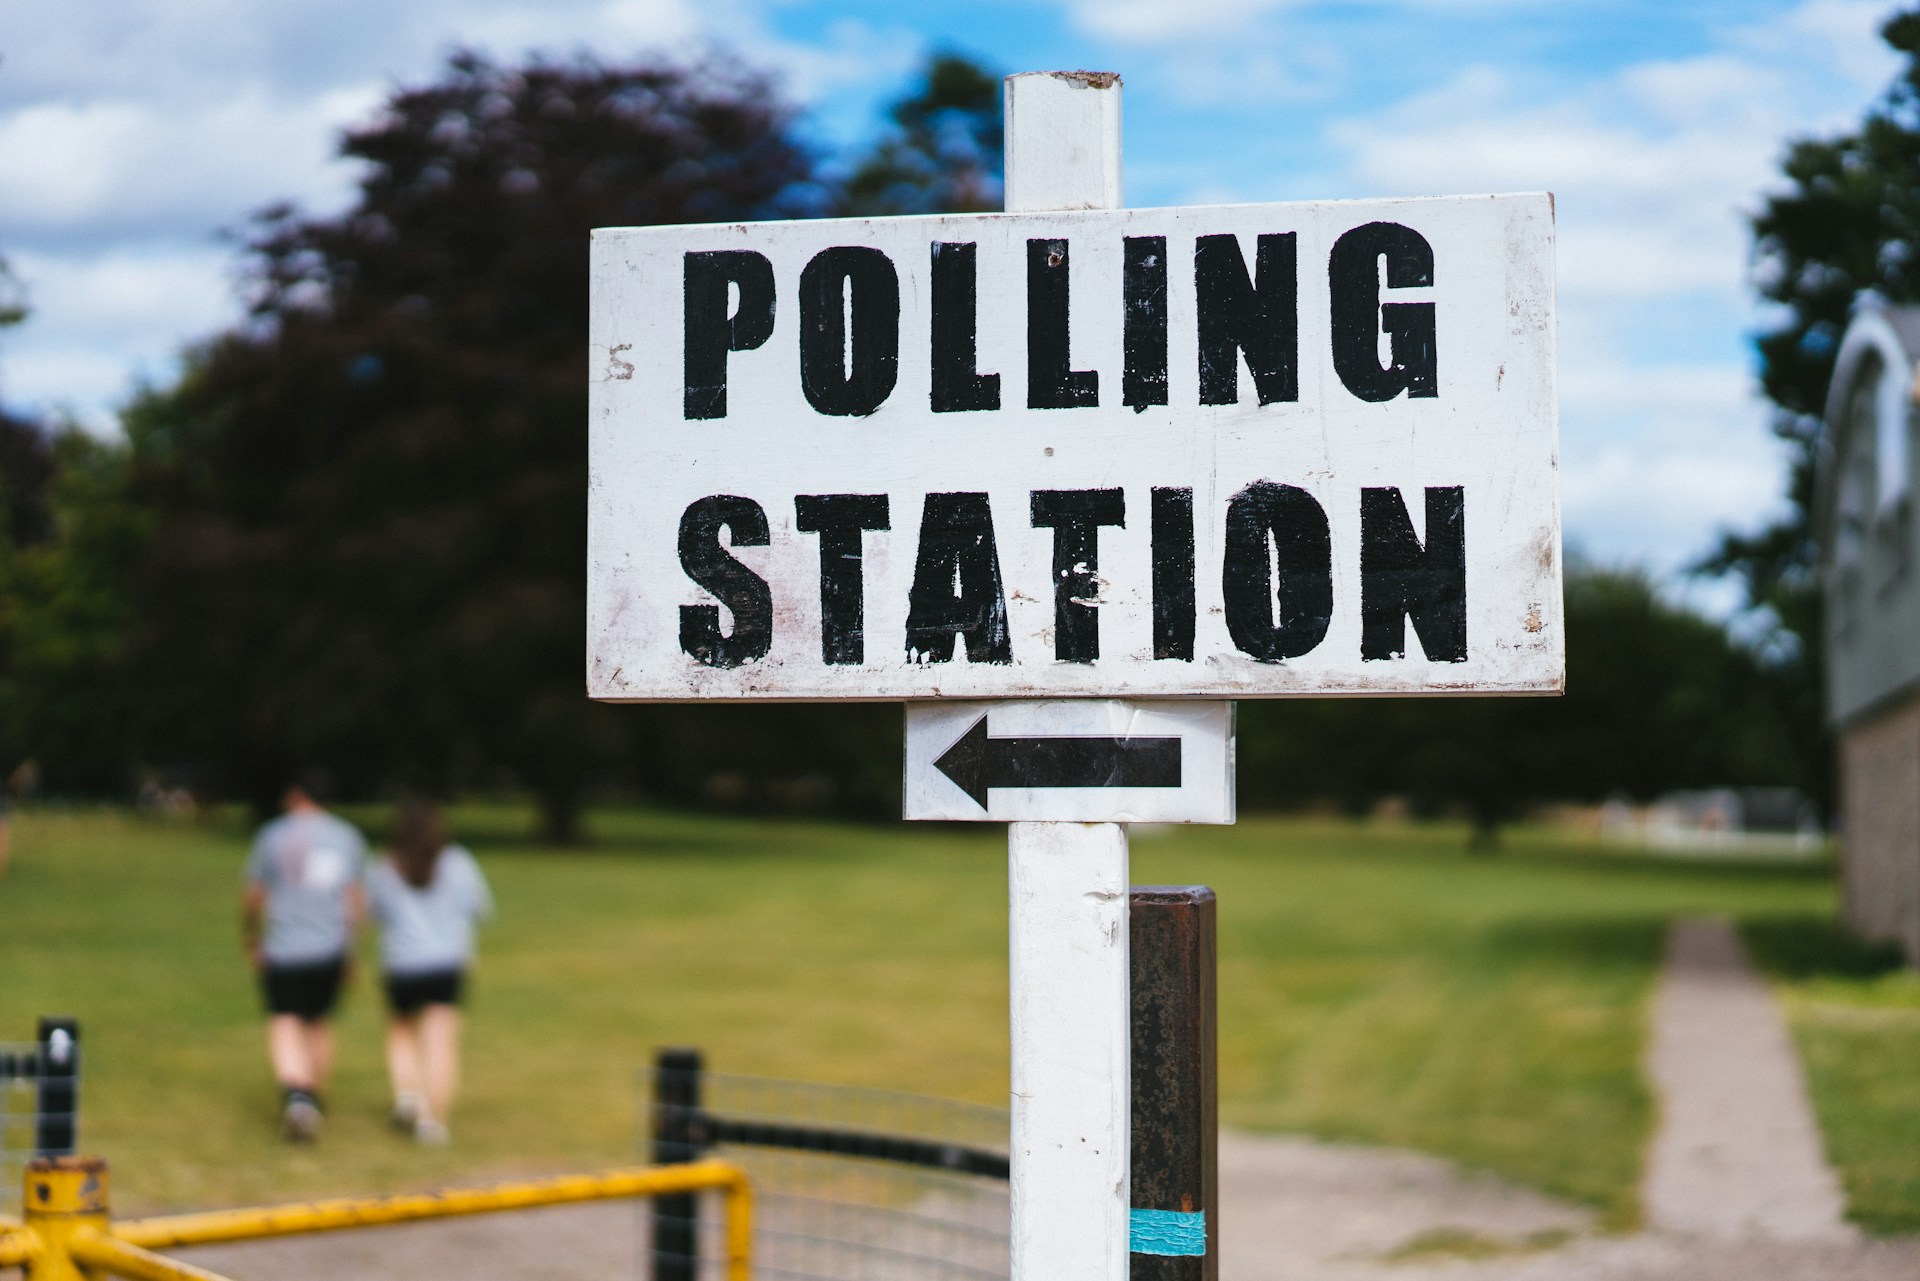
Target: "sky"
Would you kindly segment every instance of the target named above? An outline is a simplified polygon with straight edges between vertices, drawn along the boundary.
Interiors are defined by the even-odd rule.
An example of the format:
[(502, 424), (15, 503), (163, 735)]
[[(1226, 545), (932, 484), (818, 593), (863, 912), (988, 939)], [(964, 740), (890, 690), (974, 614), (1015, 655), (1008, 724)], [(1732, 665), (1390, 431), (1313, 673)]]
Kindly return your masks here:
[(1845, 130), (1892, 79), (1898, 63), (1876, 34), (1891, 7), (1882, 0), (1348, 0), (367, 0), (10, 0), (0, 11), (0, 248), (28, 287), (31, 319), (0, 339), (0, 396), (11, 406), (65, 415), (104, 433), (135, 386), (172, 378), (182, 350), (239, 316), (239, 242), (252, 212), (281, 200), (324, 215), (352, 202), (356, 169), (334, 155), (340, 129), (367, 119), (395, 86), (425, 81), (457, 46), (504, 57), (587, 50), (604, 58), (722, 48), (777, 75), (822, 149), (859, 146), (931, 51), (958, 50), (1001, 72), (1077, 68), (1119, 71), (1124, 79), (1126, 201), (1146, 205), (1552, 190), (1557, 200), (1563, 514), (1568, 545), (1592, 560), (1642, 566), (1671, 580), (1726, 528), (1755, 528), (1780, 510), (1784, 463), (1756, 390), (1751, 335), (1767, 320), (1749, 290), (1747, 217), (1771, 189), (1786, 139)]

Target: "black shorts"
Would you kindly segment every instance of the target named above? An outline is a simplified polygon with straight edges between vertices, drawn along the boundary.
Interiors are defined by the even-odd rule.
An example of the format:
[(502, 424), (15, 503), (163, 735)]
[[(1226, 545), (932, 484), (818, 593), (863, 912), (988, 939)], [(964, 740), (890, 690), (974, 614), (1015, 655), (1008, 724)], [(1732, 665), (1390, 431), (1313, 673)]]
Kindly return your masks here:
[(459, 1006), (463, 993), (465, 973), (459, 969), (384, 976), (389, 1005), (395, 1015), (410, 1018), (427, 1005)]
[(321, 1020), (330, 1016), (338, 1002), (346, 965), (344, 956), (324, 961), (294, 964), (267, 963), (262, 969), (261, 979), (266, 1009), (271, 1015), (290, 1015), (309, 1022)]

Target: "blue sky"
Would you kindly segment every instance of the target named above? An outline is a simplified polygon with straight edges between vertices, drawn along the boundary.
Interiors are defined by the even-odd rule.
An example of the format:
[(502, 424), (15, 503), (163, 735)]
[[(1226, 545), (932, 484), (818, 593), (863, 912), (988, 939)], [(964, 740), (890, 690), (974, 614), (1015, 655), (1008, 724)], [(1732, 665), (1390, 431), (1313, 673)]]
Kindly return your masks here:
[(1567, 3), (1563, 0), (1026, 0), (11, 0), (0, 15), (0, 242), (29, 286), (35, 316), (0, 345), (0, 397), (73, 416), (104, 432), (135, 381), (169, 378), (179, 350), (237, 315), (233, 245), (219, 237), (264, 204), (286, 198), (323, 213), (351, 199), (353, 170), (331, 156), (337, 129), (367, 116), (393, 84), (423, 79), (457, 43), (500, 55), (587, 48), (606, 57), (720, 44), (779, 74), (823, 146), (861, 141), (930, 49), (953, 48), (1006, 71), (1084, 67), (1123, 73), (1128, 202), (1158, 204), (1551, 189), (1559, 200), (1563, 503), (1569, 542), (1597, 558), (1670, 572), (1707, 547), (1718, 528), (1754, 525), (1777, 509), (1782, 464), (1754, 390), (1749, 335), (1762, 319), (1747, 290), (1744, 216), (1770, 187), (1784, 138), (1845, 128), (1890, 79), (1897, 65), (1875, 34), (1890, 5), (1846, 0)]

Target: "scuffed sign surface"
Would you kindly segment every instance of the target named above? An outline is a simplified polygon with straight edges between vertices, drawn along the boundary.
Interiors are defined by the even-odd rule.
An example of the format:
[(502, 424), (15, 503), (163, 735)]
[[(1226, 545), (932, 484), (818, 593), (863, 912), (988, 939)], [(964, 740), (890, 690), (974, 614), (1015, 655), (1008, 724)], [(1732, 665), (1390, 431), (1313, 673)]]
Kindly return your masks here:
[(599, 230), (593, 244), (588, 689), (597, 699), (907, 699), (1060, 696), (1245, 698), (1289, 695), (1558, 692), (1565, 672), (1556, 465), (1552, 207), (1547, 195)]

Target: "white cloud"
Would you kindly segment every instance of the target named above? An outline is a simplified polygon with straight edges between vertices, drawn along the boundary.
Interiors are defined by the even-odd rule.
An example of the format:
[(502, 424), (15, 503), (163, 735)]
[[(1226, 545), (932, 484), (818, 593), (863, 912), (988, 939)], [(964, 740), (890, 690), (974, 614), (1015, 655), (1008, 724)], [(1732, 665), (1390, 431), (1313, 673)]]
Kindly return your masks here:
[(0, 117), (0, 216), (17, 236), (84, 228), (92, 235), (123, 229), (139, 234), (159, 231), (206, 230), (278, 198), (333, 205), (350, 190), (350, 170), (334, 158), (337, 131), (367, 115), (380, 99), (376, 85), (346, 87), (297, 101), (274, 100), (250, 86), (227, 98), (183, 108), (132, 100), (54, 101), (27, 105)]
[[(1569, 534), (1595, 551), (1670, 567), (1697, 553), (1719, 525), (1743, 524), (1777, 504), (1781, 470), (1739, 337), (1757, 318), (1744, 278), (1748, 242), (1742, 215), (1770, 188), (1784, 139), (1847, 126), (1897, 66), (1875, 34), (1890, 0), (1812, 0), (1774, 16), (1705, 32), (1700, 52), (1582, 73), (1578, 61), (1467, 47), (1450, 79), (1428, 93), (1361, 99), (1355, 86), (1380, 84), (1377, 35), (1444, 32), (1456, 11), (1548, 25), (1567, 11), (1544, 0), (1402, 0), (1370, 9), (1364, 32), (1334, 7), (1290, 0), (1052, 0), (1079, 44), (1115, 53), (1144, 105), (1157, 95), (1197, 138), (1231, 139), (1234, 152), (1164, 142), (1130, 156), (1130, 186), (1201, 203), (1291, 195), (1421, 194), (1546, 188), (1559, 196), (1563, 479)], [(784, 76), (788, 92), (806, 102), (905, 75), (921, 48), (917, 13), (901, 5), (896, 18), (818, 23), (807, 41), (780, 36), (766, 16), (778, 0), (11, 0), (0, 15), (0, 243), (32, 285), (35, 316), (0, 347), (0, 390), (13, 400), (64, 405), (101, 424), (137, 376), (164, 377), (178, 348), (234, 318), (233, 252), (210, 237), (266, 203), (291, 197), (324, 212), (350, 199), (353, 169), (332, 157), (337, 128), (365, 117), (392, 84), (422, 80), (458, 44), (512, 58), (529, 49), (626, 57), (651, 48), (690, 52), (713, 40)], [(1291, 135), (1302, 143), (1263, 151), (1272, 136)], [(1328, 124), (1333, 99), (1359, 104)]]
[(1562, 474), (1563, 516), (1573, 542), (1603, 551), (1605, 558), (1644, 565), (1664, 574), (1676, 571), (1711, 548), (1712, 535), (1723, 529), (1752, 527), (1758, 518), (1778, 513), (1781, 458), (1776, 450), (1715, 450), (1685, 438), (1663, 450), (1615, 446), (1564, 462)]
[[(1561, 279), (1566, 292), (1653, 297), (1709, 288), (1744, 304), (1745, 231), (1741, 214), (1771, 182), (1784, 137), (1851, 119), (1872, 91), (1860, 84), (1873, 64), (1875, 88), (1893, 72), (1892, 55), (1869, 56), (1878, 39), (1861, 6), (1811, 5), (1825, 23), (1841, 7), (1862, 18), (1846, 38), (1787, 44), (1771, 26), (1738, 32), (1727, 47), (1689, 58), (1640, 63), (1549, 97), (1488, 67), (1469, 68), (1443, 89), (1398, 103), (1385, 113), (1336, 125), (1332, 136), (1348, 156), (1351, 182), (1365, 191), (1396, 194), (1547, 188), (1556, 192), (1561, 233)], [(1797, 32), (1812, 20), (1798, 9), (1778, 23)]]
[(422, 81), (457, 47), (470, 47), (507, 60), (534, 50), (559, 57), (585, 50), (616, 60), (655, 50), (688, 57), (720, 44), (782, 77), (785, 91), (803, 101), (844, 86), (901, 77), (921, 50), (917, 36), (846, 19), (812, 42), (784, 41), (763, 22), (758, 0), (275, 0), (17, 0), (0, 9), (0, 245), (33, 287), (34, 315), (0, 348), (0, 387), (11, 401), (70, 411), (94, 425), (107, 423), (137, 377), (167, 377), (181, 347), (232, 322), (240, 312), (231, 281), (235, 254), (213, 240), (268, 204), (291, 200), (312, 213), (330, 213), (352, 199), (355, 166), (336, 157), (340, 129), (366, 120), (395, 84)]
[(1349, 158), (1344, 180), (1360, 192), (1394, 194), (1550, 189), (1557, 197), (1564, 506), (1569, 537), (1605, 556), (1627, 557), (1670, 571), (1701, 553), (1720, 528), (1752, 526), (1780, 510), (1784, 468), (1739, 338), (1757, 319), (1748, 286), (1746, 214), (1773, 185), (1784, 138), (1848, 126), (1895, 71), (1896, 61), (1876, 37), (1881, 5), (1815, 0), (1770, 21), (1722, 33), (1714, 47), (1694, 57), (1644, 61), (1596, 78), (1547, 88), (1488, 67), (1466, 67), (1441, 89), (1335, 125), (1331, 135)]
[(200, 244), (140, 246), (70, 254), (19, 253), (11, 261), (28, 290), (32, 322), (9, 334), (4, 347), (6, 396), (71, 414), (96, 431), (112, 428), (111, 407), (126, 397), (133, 379), (160, 380), (172, 374), (179, 347), (187, 337), (209, 333), (232, 318), (231, 249), (209, 242)]
[(1155, 44), (1169, 41), (1188, 44), (1225, 44), (1233, 42), (1251, 20), (1287, 6), (1290, 0), (1187, 0), (1178, 4), (1160, 0), (1075, 0), (1068, 6), (1073, 25), (1089, 35), (1128, 44)]

